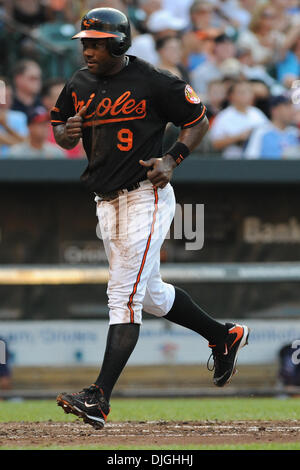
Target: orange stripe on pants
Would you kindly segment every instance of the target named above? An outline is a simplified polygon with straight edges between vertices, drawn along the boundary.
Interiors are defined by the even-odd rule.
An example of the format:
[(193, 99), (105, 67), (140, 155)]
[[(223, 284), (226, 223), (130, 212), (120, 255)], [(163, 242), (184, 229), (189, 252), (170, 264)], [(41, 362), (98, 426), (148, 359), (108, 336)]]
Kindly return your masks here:
[(134, 285), (132, 292), (130, 295), (129, 300), (127, 305), (130, 311), (130, 322), (134, 324), (134, 312), (132, 308), (132, 306), (133, 298), (137, 290), (138, 285), (140, 281), (141, 276), (149, 249), (151, 240), (154, 230), (154, 228), (158, 206), (158, 192), (156, 187), (154, 187), (154, 207), (153, 218), (152, 222), (151, 229), (147, 242), (140, 267), (135, 284)]

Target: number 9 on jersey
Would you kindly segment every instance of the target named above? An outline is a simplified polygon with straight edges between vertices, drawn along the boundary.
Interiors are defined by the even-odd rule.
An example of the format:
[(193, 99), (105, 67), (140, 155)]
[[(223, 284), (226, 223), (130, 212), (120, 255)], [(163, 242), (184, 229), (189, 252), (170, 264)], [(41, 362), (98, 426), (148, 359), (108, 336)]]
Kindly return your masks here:
[(124, 129), (119, 130), (118, 135), (117, 135), (119, 143), (117, 145), (118, 149), (122, 151), (128, 151), (132, 149), (133, 145), (133, 134), (131, 130), (122, 128)]

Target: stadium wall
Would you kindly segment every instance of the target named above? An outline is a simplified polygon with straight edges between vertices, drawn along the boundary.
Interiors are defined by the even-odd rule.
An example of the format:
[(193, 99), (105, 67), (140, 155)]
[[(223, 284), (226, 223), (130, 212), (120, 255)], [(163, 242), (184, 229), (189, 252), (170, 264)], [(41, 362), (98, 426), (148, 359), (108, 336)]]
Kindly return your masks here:
[[(94, 321), (78, 321), (38, 321), (0, 322), (1, 335), (7, 343), (9, 351), (10, 362), (15, 366), (55, 366), (59, 367), (70, 366), (98, 366), (105, 349), (108, 324), (106, 320)], [(138, 343), (128, 362), (128, 366), (153, 365), (181, 365), (206, 364), (210, 352), (208, 348), (207, 341), (196, 333), (176, 325), (171, 325), (163, 319), (144, 322), (142, 326)], [(247, 324), (251, 330), (251, 340), (248, 347), (242, 351), (239, 357), (239, 365), (264, 364), (273, 364), (277, 362), (279, 349), (287, 344), (295, 342), (295, 359), (300, 361), (300, 321), (282, 320), (273, 321), (263, 320), (247, 320)]]

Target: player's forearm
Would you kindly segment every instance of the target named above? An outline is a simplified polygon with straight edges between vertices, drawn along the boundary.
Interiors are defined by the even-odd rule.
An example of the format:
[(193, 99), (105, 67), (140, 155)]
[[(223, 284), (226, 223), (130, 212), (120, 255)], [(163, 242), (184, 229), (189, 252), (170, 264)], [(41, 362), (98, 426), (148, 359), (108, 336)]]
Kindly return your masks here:
[(66, 124), (62, 124), (57, 126), (53, 127), (54, 138), (58, 145), (65, 149), (71, 149), (75, 147), (78, 143), (80, 139), (80, 138), (69, 137), (66, 133)]
[[(167, 154), (163, 158), (165, 163), (171, 171), (177, 166), (177, 164), (198, 146), (202, 140), (209, 128), (209, 122), (206, 117), (205, 117), (199, 124), (191, 128), (186, 129), (182, 129), (177, 140), (177, 142)], [(181, 152), (183, 152), (183, 155), (186, 149), (187, 155), (182, 156)], [(182, 147), (181, 149), (180, 144), (184, 144)]]
[(208, 120), (205, 116), (200, 123), (193, 127), (185, 129), (182, 129), (178, 138), (178, 141), (186, 145), (190, 151), (191, 152), (198, 146), (207, 132), (209, 128), (209, 122)]
[(174, 156), (175, 149), (180, 146), (179, 142), (184, 145), (182, 147), (187, 147), (186, 151), (193, 151), (201, 141), (209, 128), (209, 123), (206, 116), (199, 124), (191, 128), (183, 129), (180, 133), (177, 143), (170, 151), (171, 152), (166, 154), (161, 158), (153, 158), (145, 162), (141, 160), (139, 161), (143, 166), (151, 168), (147, 173), (148, 178), (156, 187), (164, 188), (172, 178), (173, 171), (178, 164), (176, 156)]

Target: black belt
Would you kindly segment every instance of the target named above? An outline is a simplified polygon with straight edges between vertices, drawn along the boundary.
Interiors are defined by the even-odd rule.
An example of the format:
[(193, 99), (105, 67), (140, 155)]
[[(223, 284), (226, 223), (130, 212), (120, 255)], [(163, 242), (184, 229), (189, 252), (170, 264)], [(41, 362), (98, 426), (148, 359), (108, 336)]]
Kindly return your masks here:
[(129, 192), (133, 190), (138, 189), (140, 186), (141, 181), (139, 182), (138, 182), (128, 186), (129, 187), (121, 188), (121, 189), (105, 193), (95, 192), (94, 194), (100, 198), (101, 200), (108, 201), (112, 200), (118, 197), (122, 194), (123, 191), (127, 191)]

